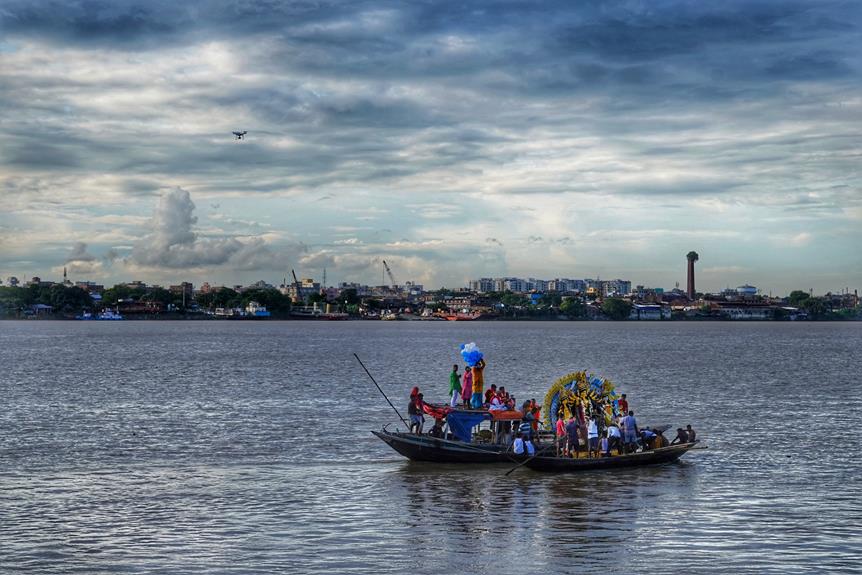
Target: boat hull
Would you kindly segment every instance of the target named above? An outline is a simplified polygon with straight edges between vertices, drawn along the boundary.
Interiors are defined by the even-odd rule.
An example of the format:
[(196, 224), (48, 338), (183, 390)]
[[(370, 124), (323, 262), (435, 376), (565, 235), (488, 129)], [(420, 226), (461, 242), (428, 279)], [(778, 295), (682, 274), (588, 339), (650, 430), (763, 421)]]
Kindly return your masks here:
[(453, 440), (435, 438), (430, 436), (396, 432), (380, 431), (372, 431), (373, 434), (382, 440), (400, 454), (412, 460), (443, 463), (510, 463), (517, 460), (512, 454), (508, 453), (506, 446), (490, 444), (471, 444)]
[(629, 467), (635, 467), (668, 463), (675, 461), (696, 445), (696, 442), (687, 444), (675, 445), (637, 453), (607, 457), (593, 458), (584, 458), (548, 457), (540, 456), (526, 461), (524, 465), (534, 470), (546, 472), (574, 472), (601, 469), (609, 469)]

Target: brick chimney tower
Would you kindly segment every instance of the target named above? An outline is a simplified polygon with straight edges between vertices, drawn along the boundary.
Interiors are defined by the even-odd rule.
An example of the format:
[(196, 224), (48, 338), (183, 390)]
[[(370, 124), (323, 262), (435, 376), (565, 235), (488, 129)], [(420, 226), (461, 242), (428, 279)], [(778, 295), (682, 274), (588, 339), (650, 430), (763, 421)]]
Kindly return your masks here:
[(688, 266), (687, 271), (687, 295), (689, 299), (693, 301), (696, 297), (694, 264), (699, 258), (698, 254), (691, 250), (687, 255)]

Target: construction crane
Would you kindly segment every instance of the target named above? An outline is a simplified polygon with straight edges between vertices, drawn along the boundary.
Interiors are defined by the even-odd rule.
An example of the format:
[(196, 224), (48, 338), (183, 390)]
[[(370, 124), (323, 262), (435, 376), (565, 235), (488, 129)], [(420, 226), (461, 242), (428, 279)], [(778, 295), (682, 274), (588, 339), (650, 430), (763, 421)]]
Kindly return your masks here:
[(382, 261), (385, 271), (389, 278), (392, 286), (393, 288), (396, 287), (396, 282), (394, 277), (390, 268), (385, 260)]
[(301, 296), (301, 285), (293, 269), (291, 271), (295, 287), (296, 293), (294, 303), (299, 303), (305, 301)]

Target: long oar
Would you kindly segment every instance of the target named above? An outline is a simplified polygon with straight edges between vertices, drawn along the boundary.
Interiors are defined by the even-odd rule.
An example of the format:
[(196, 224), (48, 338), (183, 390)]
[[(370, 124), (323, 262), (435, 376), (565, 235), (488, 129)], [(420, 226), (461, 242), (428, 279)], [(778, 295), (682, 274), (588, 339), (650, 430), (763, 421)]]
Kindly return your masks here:
[(408, 428), (410, 427), (407, 421), (400, 413), (394, 405), (389, 399), (384, 392), (375, 379), (361, 360), (356, 353), (352, 353), (372, 381), (383, 396), (401, 420)]
[(517, 465), (505, 473), (504, 476), (507, 476), (517, 469), (524, 465), (546, 451), (547, 451), (548, 447), (544, 447), (540, 450), (536, 450), (535, 454), (527, 459), (521, 462)]

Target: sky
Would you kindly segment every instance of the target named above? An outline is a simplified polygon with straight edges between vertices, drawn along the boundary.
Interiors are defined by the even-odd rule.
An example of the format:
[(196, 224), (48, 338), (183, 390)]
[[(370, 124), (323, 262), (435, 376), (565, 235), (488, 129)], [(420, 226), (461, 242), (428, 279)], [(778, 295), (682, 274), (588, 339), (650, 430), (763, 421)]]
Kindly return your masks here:
[[(277, 285), (289, 273), (335, 282), (381, 283), (384, 258), (399, 283), (410, 280), (432, 287), (460, 287), (477, 277), (618, 278), (653, 287), (685, 286), (686, 252), (697, 251), (697, 288), (708, 292), (747, 283), (780, 295), (798, 288), (817, 292), (862, 289), (862, 33), (862, 3), (829, 1), (615, 2), (272, 2), (170, 2), (4, 0), (0, 13), (0, 277), (59, 279), (65, 266), (72, 281), (243, 284), (261, 279)], [(248, 130), (246, 140), (234, 140), (233, 130)]]

